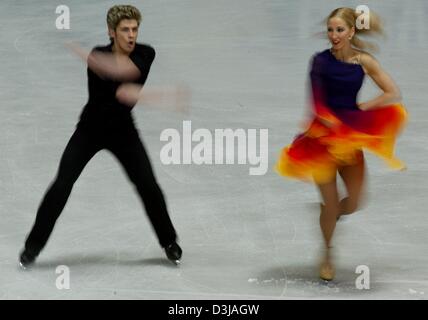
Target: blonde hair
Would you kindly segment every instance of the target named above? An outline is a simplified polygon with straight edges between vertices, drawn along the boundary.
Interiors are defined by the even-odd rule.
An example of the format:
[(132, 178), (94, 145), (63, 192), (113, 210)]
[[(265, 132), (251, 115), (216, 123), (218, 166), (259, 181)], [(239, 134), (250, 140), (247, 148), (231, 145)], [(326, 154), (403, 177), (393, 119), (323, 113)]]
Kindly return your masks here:
[(115, 5), (108, 10), (107, 17), (107, 22), (108, 28), (113, 29), (111, 30), (116, 30), (117, 26), (120, 22), (121, 20), (126, 19), (135, 19), (139, 25), (142, 19), (141, 13), (140, 12), (136, 7), (129, 5)]
[(341, 18), (347, 25), (350, 28), (354, 27), (355, 31), (354, 35), (350, 41), (352, 46), (361, 49), (371, 51), (376, 51), (378, 48), (376, 44), (366, 41), (361, 40), (359, 36), (372, 36), (376, 34), (380, 35), (384, 35), (382, 24), (382, 22), (379, 16), (370, 9), (369, 16), (369, 29), (359, 28), (356, 26), (356, 22), (361, 13), (357, 13), (354, 9), (345, 7), (341, 7), (343, 8), (338, 8), (332, 11), (329, 16), (324, 20), (326, 25), (331, 18)]

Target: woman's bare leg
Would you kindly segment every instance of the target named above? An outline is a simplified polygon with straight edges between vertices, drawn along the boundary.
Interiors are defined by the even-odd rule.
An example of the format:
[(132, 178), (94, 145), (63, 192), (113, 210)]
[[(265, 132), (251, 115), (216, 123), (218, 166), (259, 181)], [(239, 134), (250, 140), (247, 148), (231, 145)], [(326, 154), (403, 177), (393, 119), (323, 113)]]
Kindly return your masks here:
[(336, 180), (334, 179), (333, 181), (323, 184), (317, 185), (324, 203), (321, 208), (320, 221), (320, 225), (324, 240), (326, 253), (323, 261), (321, 267), (320, 274), (321, 278), (328, 280), (332, 280), (334, 276), (334, 270), (333, 265), (331, 259), (331, 251), (330, 253), (331, 243), (332, 239), (336, 225), (336, 219), (340, 212), (340, 208), (339, 197), (337, 189)]
[(363, 153), (360, 150), (360, 154), (358, 155), (359, 161), (357, 164), (353, 165), (340, 167), (338, 171), (340, 175), (344, 182), (347, 192), (348, 196), (340, 201), (340, 215), (346, 215), (354, 213), (355, 211), (359, 209), (362, 195), (363, 195), (363, 189), (365, 182), (365, 162)]

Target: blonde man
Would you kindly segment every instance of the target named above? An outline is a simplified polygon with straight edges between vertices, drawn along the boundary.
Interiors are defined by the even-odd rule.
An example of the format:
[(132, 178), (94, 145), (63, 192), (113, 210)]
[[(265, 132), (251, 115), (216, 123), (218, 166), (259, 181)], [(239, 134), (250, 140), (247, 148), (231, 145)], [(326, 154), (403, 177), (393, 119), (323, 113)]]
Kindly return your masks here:
[(138, 30), (141, 20), (141, 14), (137, 8), (127, 5), (121, 5), (110, 8), (107, 14), (108, 33), (111, 41), (109, 45), (94, 48), (87, 58), (89, 99), (82, 112), (75, 131), (65, 149), (60, 162), (57, 176), (47, 191), (39, 207), (34, 225), (25, 242), (25, 247), (20, 256), (20, 266), (26, 268), (32, 264), (46, 244), (56, 222), (68, 199), (74, 184), (90, 159), (100, 150), (107, 149), (117, 158), (135, 187), (145, 207), (146, 212), (160, 242), (170, 260), (178, 263), (183, 252), (177, 242), (176, 232), (169, 217), (164, 197), (154, 175), (150, 162), (135, 125), (131, 111), (135, 104), (146, 80), (155, 56), (155, 50), (150, 46), (137, 43)]

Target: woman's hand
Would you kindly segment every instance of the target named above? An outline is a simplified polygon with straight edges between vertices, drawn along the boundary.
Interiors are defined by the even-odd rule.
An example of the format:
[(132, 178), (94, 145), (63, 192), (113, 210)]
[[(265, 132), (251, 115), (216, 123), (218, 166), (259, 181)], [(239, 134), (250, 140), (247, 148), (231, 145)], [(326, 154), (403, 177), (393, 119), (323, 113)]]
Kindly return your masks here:
[(320, 122), (324, 125), (329, 128), (332, 128), (335, 124), (332, 122), (326, 119), (318, 117), (319, 122)]
[(360, 110), (365, 111), (367, 110), (367, 107), (365, 103), (357, 103), (357, 106)]
[(358, 106), (361, 110), (366, 111), (371, 109), (385, 106), (394, 103), (401, 101), (401, 96), (400, 91), (395, 83), (389, 75), (383, 70), (378, 62), (375, 58), (368, 54), (364, 52), (361, 56), (360, 60), (362, 65), (366, 71), (367, 74), (383, 92), (382, 94), (375, 98), (369, 101), (362, 103), (358, 104)]

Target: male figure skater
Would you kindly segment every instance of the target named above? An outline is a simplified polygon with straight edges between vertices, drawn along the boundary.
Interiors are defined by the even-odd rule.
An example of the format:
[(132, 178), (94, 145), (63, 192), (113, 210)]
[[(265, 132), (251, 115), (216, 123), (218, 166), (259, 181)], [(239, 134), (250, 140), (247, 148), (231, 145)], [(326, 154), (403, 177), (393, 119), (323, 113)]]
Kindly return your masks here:
[(94, 48), (87, 58), (88, 68), (88, 82), (89, 98), (74, 132), (65, 149), (60, 162), (57, 176), (46, 193), (39, 207), (34, 225), (25, 242), (25, 247), (20, 256), (20, 266), (26, 268), (32, 264), (47, 242), (56, 222), (64, 207), (71, 192), (73, 185), (90, 159), (100, 150), (106, 149), (112, 152), (124, 168), (142, 200), (147, 214), (168, 259), (178, 264), (183, 253), (177, 242), (177, 235), (168, 214), (165, 200), (154, 176), (149, 159), (134, 124), (131, 110), (138, 100), (155, 56), (155, 50), (150, 46), (136, 43), (141, 16), (137, 8), (127, 5), (121, 5), (110, 8), (107, 14), (107, 22), (111, 45)]

